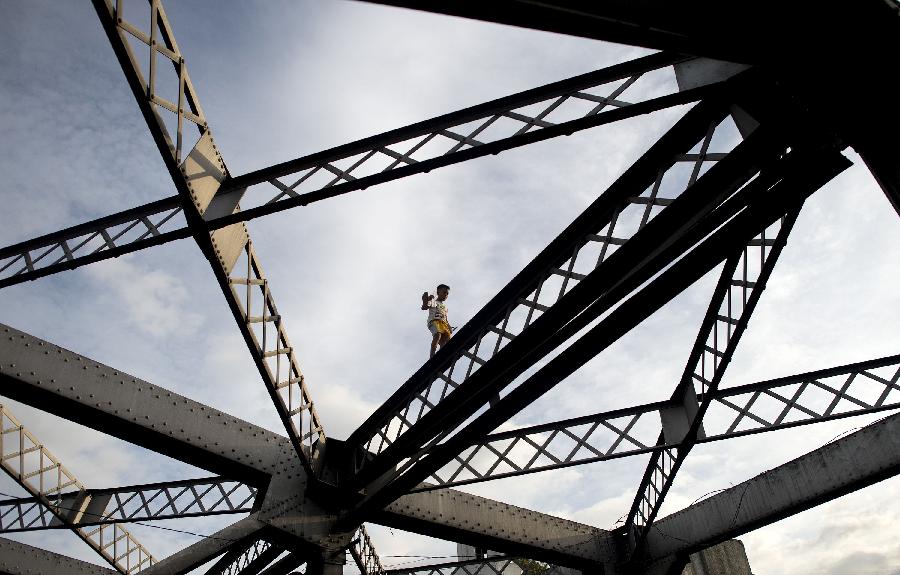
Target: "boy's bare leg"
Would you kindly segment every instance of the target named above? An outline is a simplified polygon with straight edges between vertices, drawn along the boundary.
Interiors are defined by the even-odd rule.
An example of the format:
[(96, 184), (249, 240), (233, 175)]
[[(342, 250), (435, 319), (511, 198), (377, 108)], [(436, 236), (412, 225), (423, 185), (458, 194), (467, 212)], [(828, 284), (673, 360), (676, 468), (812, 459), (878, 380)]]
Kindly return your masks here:
[(434, 333), (431, 344), (430, 353), (430, 357), (436, 353), (439, 344), (441, 340), (442, 334), (438, 333)]
[(438, 343), (441, 348), (449, 341), (450, 337), (450, 335), (445, 333), (441, 333), (440, 335), (440, 339)]

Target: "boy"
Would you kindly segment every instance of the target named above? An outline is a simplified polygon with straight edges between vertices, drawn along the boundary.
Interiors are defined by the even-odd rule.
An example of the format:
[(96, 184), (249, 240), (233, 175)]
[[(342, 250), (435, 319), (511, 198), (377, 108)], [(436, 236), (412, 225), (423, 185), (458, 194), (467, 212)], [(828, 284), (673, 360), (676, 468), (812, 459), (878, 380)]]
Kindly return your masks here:
[(433, 295), (429, 295), (427, 291), (422, 294), (422, 310), (428, 310), (427, 326), (433, 337), (431, 343), (430, 356), (434, 355), (439, 347), (443, 347), (450, 338), (452, 330), (448, 322), (448, 311), (445, 302), (449, 295), (450, 287), (444, 284), (439, 284), (436, 289), (437, 297), (436, 302)]

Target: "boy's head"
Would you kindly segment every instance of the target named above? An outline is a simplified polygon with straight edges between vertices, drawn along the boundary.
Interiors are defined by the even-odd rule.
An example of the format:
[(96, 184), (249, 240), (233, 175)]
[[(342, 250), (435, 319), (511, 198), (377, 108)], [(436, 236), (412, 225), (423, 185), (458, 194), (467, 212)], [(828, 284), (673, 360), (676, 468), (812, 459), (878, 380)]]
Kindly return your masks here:
[(448, 285), (444, 284), (439, 284), (436, 289), (437, 296), (438, 300), (442, 301), (446, 299), (449, 295), (450, 289)]

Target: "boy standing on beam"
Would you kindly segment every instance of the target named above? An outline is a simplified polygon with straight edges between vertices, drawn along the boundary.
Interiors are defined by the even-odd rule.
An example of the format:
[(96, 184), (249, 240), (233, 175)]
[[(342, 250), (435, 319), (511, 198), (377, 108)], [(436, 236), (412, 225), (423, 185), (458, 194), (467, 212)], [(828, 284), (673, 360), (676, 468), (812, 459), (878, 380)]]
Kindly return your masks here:
[(430, 357), (434, 355), (439, 347), (443, 347), (451, 337), (452, 329), (449, 324), (447, 307), (445, 302), (449, 295), (450, 287), (444, 284), (441, 284), (436, 287), (437, 298), (426, 291), (422, 295), (422, 310), (428, 310), (427, 326), (432, 335), (432, 339), (430, 351)]

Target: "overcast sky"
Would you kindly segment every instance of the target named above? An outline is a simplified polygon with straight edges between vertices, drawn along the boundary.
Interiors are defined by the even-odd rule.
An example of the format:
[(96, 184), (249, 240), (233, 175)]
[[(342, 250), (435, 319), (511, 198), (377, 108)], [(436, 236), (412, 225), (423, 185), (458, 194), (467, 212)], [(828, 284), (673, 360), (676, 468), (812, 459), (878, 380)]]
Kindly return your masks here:
[[(451, 323), (461, 326), (688, 109), (681, 107), (401, 180), (253, 221), (248, 225), (328, 435), (342, 440), (426, 359), (429, 340), (418, 296), (442, 282), (451, 285)], [(232, 173), (240, 174), (480, 102), (648, 54), (647, 50), (353, 2), (220, 2), (193, 0), (165, 5), (215, 139)], [(172, 185), (89, 1), (0, 0), (0, 245), (6, 245), (174, 194)], [(192, 241), (185, 240), (0, 290), (0, 321), (282, 434), (283, 430), (206, 262)], [(900, 346), (900, 220), (852, 151), (847, 154), (856, 163), (808, 201), (724, 381), (726, 387), (898, 353)], [(668, 398), (684, 366), (717, 273), (713, 272), (514, 419), (511, 425), (528, 425)], [(894, 478), (742, 537), (755, 573), (831, 574), (900, 573), (895, 517), (900, 513), (900, 481)], [(609, 529), (628, 509), (648, 457), (629, 458), (469, 486), (468, 491)], [(695, 447), (664, 506), (663, 516), (820, 446), (840, 434), (876, 419), (871, 417), (843, 420)], [(10, 401), (9, 408), (90, 488), (205, 476), (209, 473)], [(374, 526), (370, 532), (386, 566), (411, 561), (401, 555), (446, 556), (456, 553), (453, 544)], [(16, 539), (99, 563), (99, 557), (69, 533), (19, 534)], [(136, 525), (132, 531), (159, 558), (197, 541), (196, 537)], [(164, 526), (209, 534), (234, 518), (165, 521)], [(1, 492), (18, 496), (23, 492), (4, 475)]]

